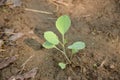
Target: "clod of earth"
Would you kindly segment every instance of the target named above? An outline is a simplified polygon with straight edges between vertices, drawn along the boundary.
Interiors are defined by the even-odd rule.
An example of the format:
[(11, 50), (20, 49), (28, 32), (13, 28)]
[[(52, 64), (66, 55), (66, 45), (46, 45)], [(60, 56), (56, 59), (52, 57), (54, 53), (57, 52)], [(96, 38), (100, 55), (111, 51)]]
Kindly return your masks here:
[(28, 38), (24, 40), (25, 44), (26, 44), (30, 47), (35, 50), (40, 50), (42, 47), (42, 45), (38, 42), (35, 40), (31, 38)]

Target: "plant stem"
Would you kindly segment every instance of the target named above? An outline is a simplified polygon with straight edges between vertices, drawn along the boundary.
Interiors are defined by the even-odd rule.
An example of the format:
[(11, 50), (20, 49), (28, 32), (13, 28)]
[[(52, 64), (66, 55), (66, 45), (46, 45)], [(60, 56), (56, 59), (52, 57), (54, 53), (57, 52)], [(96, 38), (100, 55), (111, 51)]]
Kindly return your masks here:
[(60, 40), (60, 45), (63, 46), (63, 44)]
[(63, 51), (66, 55), (65, 45), (64, 38), (64, 34), (62, 37), (63, 44), (62, 48), (63, 46)]
[(65, 52), (61, 50), (57, 47), (54, 48), (56, 49), (62, 53), (70, 64), (71, 64), (71, 62), (69, 58), (67, 56)]
[(65, 54), (67, 53), (64, 54), (69, 63), (70, 65), (71, 63), (71, 62), (67, 55)]
[(62, 41), (64, 45), (64, 35), (62, 35)]
[(71, 62), (66, 53), (65, 44), (65, 42), (64, 35), (62, 35), (63, 47), (62, 45), (63, 49), (64, 55), (70, 64), (71, 64)]

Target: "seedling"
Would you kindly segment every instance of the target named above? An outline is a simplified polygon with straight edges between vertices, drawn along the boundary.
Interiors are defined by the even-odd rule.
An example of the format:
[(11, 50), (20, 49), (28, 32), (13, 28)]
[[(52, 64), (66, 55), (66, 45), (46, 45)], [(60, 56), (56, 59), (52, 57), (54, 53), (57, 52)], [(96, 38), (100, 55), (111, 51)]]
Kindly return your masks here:
[[(57, 19), (56, 23), (56, 27), (58, 31), (59, 31), (62, 36), (62, 41), (60, 41), (58, 37), (55, 33), (51, 31), (47, 31), (44, 33), (44, 37), (46, 40), (47, 41), (43, 44), (43, 48), (44, 47), (48, 49), (54, 48), (61, 52), (65, 57), (68, 62), (68, 64), (71, 64), (71, 61), (67, 55), (65, 45), (66, 44), (65, 33), (67, 32), (71, 25), (71, 21), (69, 17), (70, 16), (64, 15), (62, 16), (61, 16)], [(78, 41), (72, 44), (73, 45), (67, 46), (69, 47), (67, 48), (72, 50), (72, 55), (76, 54), (78, 51), (85, 48), (85, 43), (81, 41)], [(57, 65), (59, 65), (61, 69), (65, 69), (67, 64), (63, 62), (61, 62)], [(62, 48), (62, 50), (57, 47), (58, 44), (61, 44)]]
[(59, 65), (61, 69), (65, 69), (66, 68), (66, 64), (62, 62), (61, 62), (57, 65)]

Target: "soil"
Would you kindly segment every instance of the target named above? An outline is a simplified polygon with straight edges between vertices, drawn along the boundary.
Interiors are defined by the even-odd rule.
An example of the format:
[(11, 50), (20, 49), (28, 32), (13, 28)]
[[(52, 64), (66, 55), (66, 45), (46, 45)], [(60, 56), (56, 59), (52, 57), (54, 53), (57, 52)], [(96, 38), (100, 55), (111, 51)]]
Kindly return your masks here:
[[(4, 6), (0, 8), (0, 32), (4, 32), (4, 28), (13, 29), (15, 33), (20, 32), (26, 34), (17, 40), (12, 42), (8, 40), (10, 35), (0, 34), (0, 39), (4, 40), (5, 44), (1, 47), (6, 51), (1, 51), (0, 54), (0, 60), (9, 57), (16, 55), (18, 57), (17, 60), (5, 68), (0, 70), (0, 80), (8, 80), (11, 76), (19, 74), (20, 70), (23, 73), (30, 71), (33, 68), (38, 67), (38, 72), (34, 79), (29, 79), (32, 80), (120, 80), (120, 0), (24, 0), (22, 3), (24, 4), (20, 7), (15, 8), (11, 8), (8, 6)], [(62, 71), (58, 65), (58, 62), (65, 61), (63, 57), (60, 52), (54, 49), (47, 50), (42, 47), (42, 43), (44, 42), (43, 34), (44, 32), (49, 30), (53, 31), (61, 37), (55, 27), (55, 22), (57, 18), (61, 15), (63, 15), (66, 14), (70, 16), (72, 23), (71, 27), (65, 36), (67, 39), (69, 43), (66, 45), (69, 45), (76, 41), (84, 41), (86, 44), (86, 48), (74, 56), (71, 60), (73, 64), (72, 65), (68, 65), (66, 69)], [(53, 14), (42, 13), (31, 11), (26, 10), (25, 8), (37, 10), (42, 11), (46, 11)], [(24, 64), (26, 60), (28, 60), (30, 56), (33, 56), (26, 64), (22, 70), (22, 64)], [(28, 33), (32, 31), (35, 33)], [(63, 3), (56, 2), (59, 1)], [(68, 53), (70, 53), (69, 50)]]

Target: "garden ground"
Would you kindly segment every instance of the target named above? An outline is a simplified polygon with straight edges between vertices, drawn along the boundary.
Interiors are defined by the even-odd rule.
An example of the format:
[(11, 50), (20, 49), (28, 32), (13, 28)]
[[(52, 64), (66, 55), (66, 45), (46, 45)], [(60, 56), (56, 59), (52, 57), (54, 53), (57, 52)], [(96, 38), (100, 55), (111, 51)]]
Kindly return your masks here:
[[(6, 80), (10, 79), (11, 76), (22, 75), (25, 73), (37, 68), (37, 72), (33, 79), (34, 80), (120, 80), (120, 1), (118, 0), (68, 0), (24, 0), (22, 6), (17, 8), (12, 8), (12, 9), (8, 6), (4, 6), (0, 8), (0, 38), (5, 43), (1, 45), (1, 50), (5, 50), (0, 52), (0, 64), (1, 64), (3, 60), (15, 56), (16, 58), (17, 59), (6, 67), (0, 69), (0, 80)], [(78, 54), (74, 56), (72, 60), (73, 64), (68, 66), (65, 70), (61, 70), (57, 64), (57, 63), (61, 61), (66, 61), (63, 57), (60, 52), (54, 49), (48, 50), (44, 49), (41, 45), (44, 41), (43, 34), (44, 32), (49, 30), (53, 31), (61, 37), (55, 27), (55, 22), (57, 18), (61, 15), (63, 15), (66, 14), (70, 16), (72, 23), (71, 27), (64, 37), (66, 37), (68, 42), (69, 42), (67, 45), (71, 44), (76, 41), (84, 41), (86, 44), (86, 48), (78, 53)], [(18, 33), (22, 34), (20, 38), (16, 40), (10, 40), (11, 36), (13, 36)], [(11, 31), (13, 33), (9, 33), (7, 34), (5, 33), (6, 29)], [(70, 53), (68, 50), (68, 54)], [(45, 12), (40, 12), (43, 11)]]

